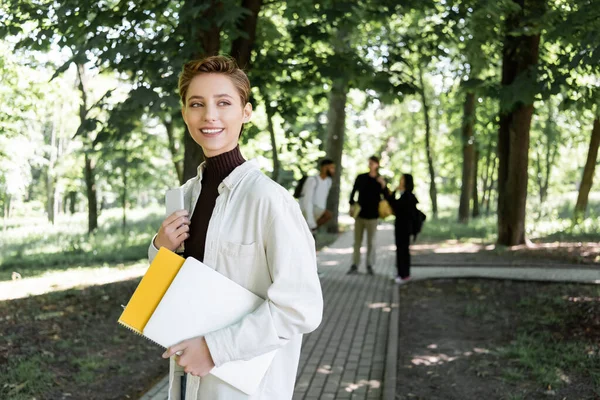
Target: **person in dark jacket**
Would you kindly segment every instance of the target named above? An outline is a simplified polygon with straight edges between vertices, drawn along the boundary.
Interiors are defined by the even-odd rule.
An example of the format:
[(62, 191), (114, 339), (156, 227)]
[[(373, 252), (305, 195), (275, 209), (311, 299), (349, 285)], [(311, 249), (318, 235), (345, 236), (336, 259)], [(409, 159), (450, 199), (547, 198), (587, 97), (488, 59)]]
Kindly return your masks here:
[[(373, 267), (375, 260), (375, 240), (379, 215), (379, 202), (381, 201), (384, 190), (385, 182), (383, 178), (379, 173), (379, 158), (372, 155), (369, 159), (369, 172), (357, 176), (350, 197), (350, 211), (351, 215), (355, 216), (354, 241), (353, 263), (347, 274), (357, 274), (361, 256), (360, 251), (363, 239), (365, 229), (367, 233), (367, 272), (370, 276), (374, 274)], [(356, 192), (358, 192), (358, 201), (354, 200)], [(355, 211), (358, 204), (359, 209), (358, 214)]]
[(395, 213), (395, 236), (397, 259), (397, 275), (394, 281), (398, 284), (405, 284), (410, 278), (410, 266), (411, 262), (410, 249), (410, 238), (413, 233), (413, 223), (415, 216), (418, 199), (413, 195), (414, 183), (413, 176), (409, 174), (403, 174), (397, 189), (400, 193), (400, 197), (396, 199), (396, 195), (388, 190), (384, 190), (384, 195)]

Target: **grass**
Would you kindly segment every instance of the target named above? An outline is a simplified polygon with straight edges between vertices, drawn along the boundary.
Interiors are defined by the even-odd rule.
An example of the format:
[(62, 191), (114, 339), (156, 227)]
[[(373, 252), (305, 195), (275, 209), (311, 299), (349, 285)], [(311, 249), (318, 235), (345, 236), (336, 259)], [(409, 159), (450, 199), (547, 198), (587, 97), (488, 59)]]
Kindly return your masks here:
[(504, 377), (512, 382), (532, 378), (542, 387), (556, 388), (571, 383), (572, 377), (582, 378), (598, 390), (600, 397), (600, 348), (598, 344), (600, 337), (600, 317), (598, 313), (600, 301), (600, 288), (571, 285), (570, 293), (582, 293), (583, 288), (586, 296), (572, 297), (556, 293), (545, 293), (542, 289), (538, 295), (523, 299), (518, 304), (518, 309), (521, 316), (516, 336), (510, 344), (500, 349), (499, 354), (515, 362), (512, 368), (504, 371)]
[(68, 218), (64, 217), (52, 225), (42, 218), (34, 219), (30, 218), (13, 221), (12, 228), (2, 232), (0, 243), (0, 280), (10, 280), (13, 271), (19, 272), (23, 278), (39, 275), (50, 270), (63, 270), (75, 266), (96, 267), (138, 260), (146, 257), (148, 245), (163, 217), (158, 209), (130, 210), (125, 232), (122, 231), (119, 210), (109, 210), (104, 212), (99, 222), (100, 228), (92, 235), (87, 235), (85, 216), (80, 214)]
[(136, 279), (110, 284), (57, 292), (15, 300), (0, 302), (0, 319), (2, 326), (0, 337), (0, 399), (20, 400), (69, 398), (78, 399), (103, 398), (136, 398), (147, 389), (148, 384), (166, 373), (166, 365), (160, 356), (163, 349), (119, 326), (116, 322), (122, 310), (120, 304), (126, 302), (140, 280)]
[(477, 317), (485, 319), (485, 316), (492, 311), (487, 304), (475, 302), (468, 304), (465, 308), (464, 315), (469, 318), (473, 318)]
[[(129, 210), (126, 231), (121, 230), (121, 209), (104, 210), (99, 219), (99, 229), (92, 235), (87, 234), (87, 214), (81, 213), (71, 216), (59, 215), (53, 226), (41, 215), (7, 219), (0, 234), (0, 281), (10, 280), (14, 271), (25, 277), (34, 277), (53, 270), (63, 270), (75, 267), (101, 267), (145, 259), (148, 245), (163, 217), (161, 207)], [(483, 216), (463, 225), (457, 222), (455, 198), (441, 194), (439, 217), (435, 220), (426, 208), (427, 201), (425, 197), (423, 207), (428, 214), (428, 218), (419, 237), (420, 242), (440, 242), (449, 241), (465, 243), (488, 244), (495, 242), (497, 230), (496, 216)], [(570, 193), (567, 197), (552, 198), (551, 202), (555, 209), (545, 219), (536, 222), (533, 216), (529, 214), (527, 236), (542, 241), (565, 241), (570, 242), (585, 241), (600, 242), (600, 199), (592, 198), (590, 202), (590, 217), (578, 225), (573, 225), (571, 220), (560, 216), (568, 216), (572, 200)], [(338, 236), (322, 231), (317, 236), (317, 248), (331, 244)], [(343, 231), (349, 226), (341, 226)]]
[[(539, 218), (539, 207), (536, 203), (537, 199), (530, 197), (526, 225), (526, 236), (533, 240), (545, 242), (560, 241), (588, 241), (595, 242), (600, 241), (600, 193), (594, 193), (590, 194), (587, 217), (577, 225), (573, 224), (572, 218), (575, 201), (577, 196), (576, 191), (550, 197), (544, 206), (542, 218)], [(497, 228), (497, 217), (495, 213), (487, 215), (483, 212), (481, 216), (475, 219), (471, 219), (468, 224), (458, 223), (458, 197), (449, 195), (439, 195), (438, 200), (439, 207), (438, 218), (434, 219), (431, 211), (428, 207), (429, 201), (427, 196), (421, 194), (420, 198), (422, 202), (420, 208), (428, 215), (419, 238), (425, 241), (435, 241), (456, 240), (460, 242), (491, 243), (496, 242)]]
[(536, 334), (520, 334), (512, 344), (503, 350), (502, 354), (506, 357), (517, 360), (519, 368), (515, 378), (530, 376), (542, 387), (558, 387), (571, 382), (569, 375), (586, 376), (593, 385), (600, 388), (600, 369), (597, 358), (588, 356), (589, 344), (578, 341), (574, 342), (560, 342), (544, 333)]
[(8, 398), (15, 400), (28, 400), (40, 393), (45, 393), (52, 386), (53, 380), (53, 374), (49, 372), (47, 360), (48, 356), (32, 355), (26, 358), (8, 359), (8, 367), (2, 380), (6, 382), (5, 387), (0, 389), (0, 395), (4, 391)]
[(98, 374), (98, 372), (105, 368), (109, 364), (109, 360), (98, 355), (93, 355), (78, 359), (74, 359), (73, 364), (79, 369), (74, 379), (79, 383), (90, 383), (94, 381)]

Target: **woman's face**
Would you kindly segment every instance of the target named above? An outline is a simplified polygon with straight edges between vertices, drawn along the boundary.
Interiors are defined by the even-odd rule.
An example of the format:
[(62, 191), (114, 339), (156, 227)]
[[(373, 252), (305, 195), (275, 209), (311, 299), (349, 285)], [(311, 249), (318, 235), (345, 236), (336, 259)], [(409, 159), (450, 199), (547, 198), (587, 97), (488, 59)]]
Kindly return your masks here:
[(406, 177), (402, 176), (399, 183), (399, 190), (401, 191), (405, 191), (406, 187), (405, 186), (405, 178)]
[(232, 81), (226, 75), (214, 73), (208, 73), (195, 76), (190, 83), (186, 96), (186, 105), (182, 110), (183, 118), (194, 141), (200, 145), (207, 157), (212, 157), (232, 150), (237, 146), (242, 124), (249, 121), (252, 113), (252, 107), (250, 103), (242, 104), (240, 96)]

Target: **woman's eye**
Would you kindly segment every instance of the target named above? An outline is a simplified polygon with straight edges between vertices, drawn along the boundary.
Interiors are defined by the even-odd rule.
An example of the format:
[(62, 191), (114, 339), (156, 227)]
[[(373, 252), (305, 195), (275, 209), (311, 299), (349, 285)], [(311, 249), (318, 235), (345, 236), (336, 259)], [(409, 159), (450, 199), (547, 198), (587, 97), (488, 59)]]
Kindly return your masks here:
[(217, 104), (220, 106), (225, 106), (230, 105), (230, 103), (226, 101), (222, 101)]
[(201, 107), (203, 106), (203, 104), (195, 102), (196, 103), (192, 103), (190, 106), (194, 108)]

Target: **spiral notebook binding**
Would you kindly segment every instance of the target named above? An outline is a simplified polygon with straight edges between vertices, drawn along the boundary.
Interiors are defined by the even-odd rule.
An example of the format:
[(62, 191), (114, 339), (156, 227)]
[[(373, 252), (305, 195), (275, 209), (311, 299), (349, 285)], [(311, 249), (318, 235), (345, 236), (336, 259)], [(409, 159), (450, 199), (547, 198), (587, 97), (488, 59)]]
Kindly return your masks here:
[(119, 320), (118, 323), (124, 327), (130, 330), (140, 336), (162, 348), (167, 348), (144, 335), (143, 332), (142, 332), (137, 329), (132, 327), (124, 322)]
[(119, 319), (118, 323), (123, 326), (130, 330), (139, 335), (143, 335), (143, 333), (139, 330), (135, 328), (120, 320)]

